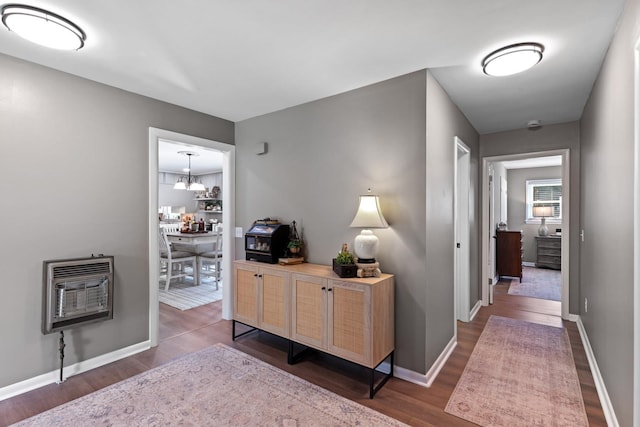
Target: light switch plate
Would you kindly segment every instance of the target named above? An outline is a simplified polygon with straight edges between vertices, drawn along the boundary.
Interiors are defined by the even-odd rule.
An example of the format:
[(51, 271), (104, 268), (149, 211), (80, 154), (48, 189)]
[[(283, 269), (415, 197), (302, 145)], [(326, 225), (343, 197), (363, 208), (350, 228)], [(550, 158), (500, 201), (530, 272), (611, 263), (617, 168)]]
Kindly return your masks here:
[(242, 238), (243, 236), (243, 231), (242, 227), (235, 227), (235, 237), (238, 238)]

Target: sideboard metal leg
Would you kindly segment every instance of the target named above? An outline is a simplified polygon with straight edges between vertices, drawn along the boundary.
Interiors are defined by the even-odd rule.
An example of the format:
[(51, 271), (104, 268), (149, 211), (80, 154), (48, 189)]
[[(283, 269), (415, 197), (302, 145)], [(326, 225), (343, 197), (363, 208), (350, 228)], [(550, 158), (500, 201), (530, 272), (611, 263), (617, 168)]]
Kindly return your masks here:
[[(252, 327), (241, 322), (237, 322), (236, 320), (232, 320), (232, 340), (234, 341), (238, 338), (250, 333), (258, 330), (258, 328)], [(238, 334), (236, 334), (236, 322), (250, 327), (251, 329), (242, 333)]]
[[(394, 351), (392, 351), (382, 362), (375, 367), (371, 369), (370, 382), (370, 399), (373, 399), (374, 395), (380, 390), (393, 375), (394, 357)], [(387, 359), (391, 360), (389, 361), (390, 365), (389, 370), (378, 384), (374, 386), (376, 369)]]

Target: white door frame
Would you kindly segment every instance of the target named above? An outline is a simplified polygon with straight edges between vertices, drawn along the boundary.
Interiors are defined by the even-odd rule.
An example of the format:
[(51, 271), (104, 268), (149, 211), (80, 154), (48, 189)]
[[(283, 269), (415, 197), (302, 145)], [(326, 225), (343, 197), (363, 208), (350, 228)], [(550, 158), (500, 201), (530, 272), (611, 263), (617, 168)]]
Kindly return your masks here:
[(634, 103), (634, 248), (633, 265), (634, 271), (633, 275), (634, 279), (634, 326), (634, 354), (633, 358), (634, 362), (633, 383), (633, 426), (640, 426), (640, 328), (636, 326), (640, 324), (640, 116), (640, 38), (636, 41), (634, 56), (634, 84), (635, 88)]
[[(489, 237), (486, 250), (491, 254), (495, 253), (495, 247), (496, 239), (493, 238), (495, 231), (493, 230), (496, 224), (495, 201), (495, 175), (493, 165), (493, 163), (488, 163), (487, 179), (488, 193), (488, 200), (484, 200), (488, 205), (488, 226), (485, 231), (489, 233)], [(495, 257), (488, 257), (487, 262), (487, 266), (488, 270), (487, 279), (491, 279), (488, 283), (489, 289), (488, 304), (493, 304), (493, 287), (496, 283), (495, 276)]]
[(488, 265), (491, 255), (489, 251), (490, 228), (489, 219), (489, 208), (487, 204), (489, 188), (488, 181), (490, 163), (511, 160), (517, 160), (527, 158), (562, 155), (562, 170), (563, 200), (568, 201), (562, 204), (562, 220), (563, 237), (561, 241), (561, 314), (563, 319), (570, 320), (575, 318), (569, 314), (569, 262), (571, 233), (570, 212), (570, 196), (571, 192), (570, 183), (570, 149), (565, 149), (488, 157), (482, 157), (482, 205), (481, 209), (482, 235), (482, 248), (481, 260), (482, 270), (481, 274), (482, 288), (482, 304), (486, 306), (489, 302), (490, 289), (488, 284), (490, 276)]
[(453, 198), (454, 206), (454, 299), (456, 302), (455, 319), (466, 322), (470, 321), (470, 208), (469, 204), (470, 182), (470, 149), (459, 137), (454, 136), (454, 194)]
[[(149, 244), (148, 248), (149, 270), (149, 340), (151, 346), (156, 346), (158, 342), (159, 314), (158, 291), (159, 272), (158, 239), (157, 231), (159, 226), (158, 213), (158, 190), (159, 186), (158, 151), (159, 140), (163, 139), (182, 144), (202, 146), (220, 151), (223, 155), (223, 175), (222, 190), (224, 210), (222, 214), (223, 234), (223, 252), (222, 269), (225, 273), (225, 282), (230, 284), (232, 268), (232, 260), (235, 256), (235, 239), (234, 235), (235, 223), (235, 146), (228, 144), (165, 130), (149, 127), (149, 156), (148, 160), (149, 176), (149, 215), (148, 219)], [(228, 285), (223, 287), (222, 314), (223, 319), (231, 319), (232, 313), (232, 288)]]

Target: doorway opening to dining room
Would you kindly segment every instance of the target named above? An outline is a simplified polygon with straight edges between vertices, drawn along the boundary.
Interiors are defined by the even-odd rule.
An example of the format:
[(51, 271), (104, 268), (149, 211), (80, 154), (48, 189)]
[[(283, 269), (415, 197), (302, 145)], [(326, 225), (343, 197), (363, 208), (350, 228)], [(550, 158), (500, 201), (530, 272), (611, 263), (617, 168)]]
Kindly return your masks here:
[[(164, 227), (172, 223), (181, 228), (187, 218), (192, 222), (194, 216), (197, 223), (205, 224), (202, 228), (220, 231), (222, 243), (222, 258), (218, 266), (218, 271), (231, 272), (232, 255), (235, 251), (234, 225), (235, 187), (234, 181), (235, 147), (232, 145), (155, 128), (149, 128), (149, 340), (152, 347), (158, 344), (159, 314), (160, 251), (162, 240), (158, 231), (163, 223)], [(228, 320), (231, 316), (231, 297), (230, 287), (222, 285), (222, 317)], [(176, 194), (168, 195), (176, 182), (203, 184), (194, 191), (184, 190), (175, 190)], [(196, 156), (208, 159), (204, 162), (191, 162)], [(190, 268), (198, 268), (198, 263), (194, 262)], [(199, 156), (183, 154), (195, 153)], [(197, 273), (192, 276), (197, 280)], [(185, 168), (192, 169), (184, 172)], [(217, 162), (217, 166), (210, 163)]]

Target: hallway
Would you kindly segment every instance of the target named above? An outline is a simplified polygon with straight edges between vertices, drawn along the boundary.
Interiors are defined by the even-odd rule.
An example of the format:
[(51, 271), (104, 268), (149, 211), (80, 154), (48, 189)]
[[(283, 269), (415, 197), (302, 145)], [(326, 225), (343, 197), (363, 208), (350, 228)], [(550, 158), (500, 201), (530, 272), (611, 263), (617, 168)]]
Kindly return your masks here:
[(161, 317), (160, 344), (155, 348), (70, 378), (61, 385), (53, 384), (0, 402), (0, 426), (4, 426), (33, 415), (167, 362), (183, 355), (203, 349), (217, 342), (222, 342), (320, 386), (414, 426), (470, 426), (475, 425), (443, 412), (444, 408), (489, 317), (497, 315), (555, 326), (564, 325), (568, 331), (590, 426), (607, 426), (576, 325), (570, 322), (563, 322), (558, 315), (559, 302), (508, 295), (508, 281), (502, 281), (495, 287), (495, 301), (493, 305), (481, 308), (475, 319), (467, 324), (458, 322), (458, 345), (431, 387), (427, 388), (393, 378), (383, 387), (373, 400), (368, 399), (367, 371), (357, 366), (323, 354), (314, 352), (295, 365), (288, 365), (286, 361), (287, 341), (263, 332), (244, 337), (235, 342), (231, 340), (231, 322), (221, 319), (221, 301), (183, 312), (162, 304), (160, 310)]

